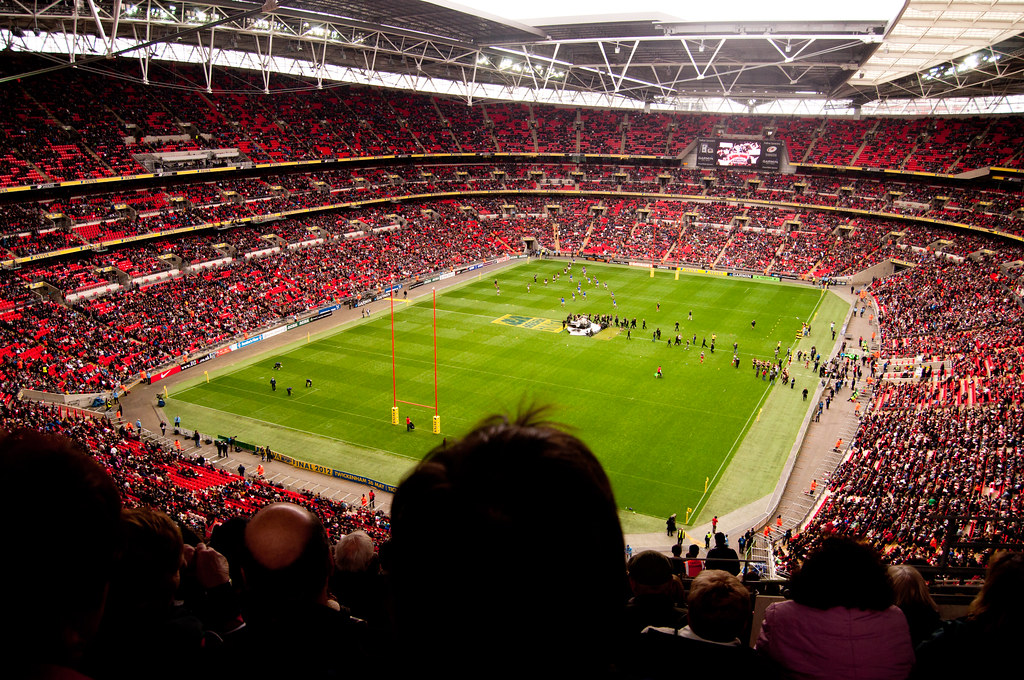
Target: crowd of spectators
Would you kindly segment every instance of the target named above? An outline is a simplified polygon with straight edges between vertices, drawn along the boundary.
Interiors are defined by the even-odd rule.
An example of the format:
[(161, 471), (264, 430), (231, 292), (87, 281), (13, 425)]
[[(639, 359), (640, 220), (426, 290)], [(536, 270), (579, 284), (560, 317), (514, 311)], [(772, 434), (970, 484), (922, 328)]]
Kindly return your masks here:
[(215, 468), (202, 456), (203, 451), (179, 450), (141, 439), (130, 425), (119, 425), (104, 418), (86, 416), (72, 410), (51, 405), (9, 399), (2, 407), (1, 431), (8, 432), (22, 428), (63, 435), (73, 440), (98, 461), (113, 478), (127, 507), (158, 507), (195, 536), (206, 538), (215, 527), (234, 516), (247, 515), (270, 503), (286, 501), (306, 507), (320, 518), (333, 540), (354, 530), (363, 530), (379, 545), (390, 537), (390, 525), (386, 515), (358, 505), (336, 502), (308, 492), (295, 492), (249, 476), (243, 477)]
[(19, 387), (52, 392), (109, 392), (145, 370), (166, 362), (171, 357), (160, 348), (94, 319), (89, 314), (48, 301), (41, 301), (2, 314), (0, 324), (6, 338), (0, 354), (6, 376)]
[[(433, 666), (453, 679), (475, 677), (510, 645), (523, 652), (488, 671), (493, 677), (600, 677), (665, 679), (677, 677), (681, 658), (690, 672), (704, 675), (725, 669), (764, 678), (937, 677), (948, 664), (967, 670), (963, 657), (978, 649), (1009, 664), (1012, 642), (1020, 636), (1024, 559), (1012, 552), (986, 556), (988, 574), (965, 619), (944, 624), (922, 578), (910, 567), (886, 567), (881, 553), (869, 544), (830, 535), (816, 545), (790, 580), (787, 599), (769, 604), (760, 619), (753, 614), (765, 587), (752, 572), (739, 577), (740, 560), (719, 532), (702, 568), (694, 545), (687, 560), (646, 550), (628, 558), (614, 497), (606, 473), (583, 441), (542, 420), (541, 412), (486, 420), (460, 440), (434, 449), (398, 488), (390, 512), (348, 505), (218, 470), (203, 459), (201, 450), (185, 454), (142, 439), (131, 427), (8, 398), (0, 407), (0, 461), (18, 480), (48, 474), (49, 501), (26, 513), (40, 491), (33, 485), (17, 485), (3, 496), (3, 511), (23, 514), (22, 559), (6, 562), (3, 576), (20, 587), (8, 598), (9, 613), (32, 628), (17, 628), (8, 638), (7, 665), (17, 677), (133, 678), (143, 666), (155, 678), (176, 678), (198, 667), (222, 677), (282, 676), (296, 665), (293, 655), (266, 654), (268, 640), (299, 650), (304, 671), (335, 678), (346, 665), (336, 645), (350, 645), (377, 660), (377, 675), (401, 678)], [(552, 515), (547, 508), (524, 502), (513, 469), (556, 487), (575, 512)], [(451, 559), (464, 555), (492, 555), (503, 546), (507, 557), (486, 568), (452, 569)], [(480, 597), (494, 581), (504, 584), (504, 598)], [(58, 558), (70, 549), (82, 562), (72, 571)], [(564, 627), (569, 616), (583, 616), (588, 626)], [(459, 529), (438, 533), (455, 515)], [(54, 526), (68, 532), (60, 542), (53, 539)], [(394, 647), (404, 654), (380, 661)]]
[[(982, 235), (967, 234), (936, 225), (896, 224), (883, 218), (862, 217), (843, 223), (837, 215), (818, 211), (713, 202), (532, 196), (436, 201), (429, 204), (387, 204), (344, 213), (326, 212), (262, 224), (242, 222), (224, 231), (205, 230), (52, 263), (46, 261), (20, 269), (15, 276), (26, 283), (46, 282), (64, 295), (106, 293), (105, 297), (76, 303), (114, 331), (156, 346), (166, 355), (179, 356), (263, 327), (277, 319), (377, 288), (388, 277), (409, 278), (473, 261), (520, 251), (523, 238), (533, 238), (546, 250), (705, 266), (735, 267), (799, 277), (835, 275), (856, 271), (889, 257), (911, 262), (927, 262), (933, 248), (959, 258), (987, 248), (999, 252), (999, 262), (1019, 258), (1021, 249)], [(939, 348), (958, 332), (959, 317), (921, 314), (904, 322), (919, 329), (918, 337), (886, 335), (885, 346), (907, 350), (926, 343)], [(304, 206), (322, 193), (302, 190), (299, 184), (286, 200), (283, 196), (217, 204), (217, 216), (254, 215), (255, 205), (274, 210), (295, 205)], [(107, 229), (177, 215), (188, 216), (188, 211), (153, 211), (107, 223)], [(221, 185), (259, 193), (276, 184), (252, 181)], [(972, 309), (998, 297), (1002, 281), (989, 282), (990, 293), (969, 303)], [(24, 304), (32, 299), (23, 284), (15, 285), (6, 298)], [(545, 176), (567, 175), (571, 166), (542, 166)], [(883, 306), (901, 304), (888, 301), (888, 288), (880, 283), (877, 293)], [(944, 296), (944, 278), (934, 294)], [(457, 179), (465, 172), (441, 171)], [(416, 170), (397, 177), (416, 179)], [(474, 169), (468, 183), (483, 176)], [(90, 225), (73, 226), (71, 234)], [(193, 268), (211, 262), (214, 268)]]
[[(869, 289), (877, 304), (881, 337), (881, 378), (848, 455), (830, 480), (828, 496), (809, 527), (790, 541), (788, 559), (804, 554), (831, 533), (849, 533), (865, 537), (894, 562), (919, 560), (927, 565), (981, 566), (986, 550), (975, 545), (987, 543), (1020, 544), (1024, 539), (1019, 519), (1024, 481), (1019, 463), (1024, 432), (1024, 409), (1022, 308), (1007, 293), (1008, 280), (998, 272), (1002, 260), (991, 257), (961, 261), (929, 253), (909, 270), (875, 282)], [(920, 370), (906, 370), (907, 361), (922, 354), (927, 363)]]
[[(11, 219), (0, 243), (12, 257), (21, 257), (140, 235), (155, 235), (168, 230), (217, 222), (235, 224), (277, 213), (321, 207), (347, 201), (380, 199), (430, 193), (543, 188), (549, 190), (583, 188), (691, 195), (699, 192), (711, 199), (764, 200), (802, 203), (801, 213), (817, 216), (808, 221), (823, 230), (832, 214), (831, 224), (838, 223), (835, 214), (812, 210), (816, 206), (854, 208), (875, 213), (916, 216), (1014, 233), (1024, 232), (1016, 212), (1021, 205), (1014, 195), (994, 190), (972, 193), (967, 189), (822, 177), (765, 175), (763, 179), (730, 172), (705, 175), (695, 171), (676, 171), (664, 187), (653, 173), (608, 166), (586, 167), (587, 180), (581, 181), (576, 165), (509, 166), (499, 171), (485, 164), (462, 166), (440, 166), (328, 171), (319, 177), (328, 187), (325, 192), (306, 175), (273, 176), (264, 180), (242, 179), (193, 184), (164, 190), (144, 190), (128, 193), (119, 192), (9, 206), (4, 209)], [(730, 215), (746, 215), (750, 226), (780, 227), (797, 216), (784, 207), (717, 203), (702, 204), (699, 211), (710, 220), (725, 224)], [(930, 231), (953, 243), (941, 246), (946, 252), (968, 255), (984, 240), (972, 235), (936, 229)], [(927, 247), (929, 230), (919, 223), (914, 231), (920, 241), (907, 244)], [(71, 220), (58, 227), (50, 219)], [(708, 176), (711, 184), (699, 187)]]
[(730, 239), (724, 248), (718, 263), (720, 267), (760, 271), (763, 272), (768, 270), (785, 238), (780, 232), (761, 229), (735, 229)]
[[(1021, 309), (1012, 303), (998, 265), (1021, 257), (1021, 248), (990, 237), (944, 226), (814, 210), (818, 206), (930, 218), (1021, 235), (1017, 192), (827, 175), (760, 175), (673, 168), (664, 187), (652, 168), (478, 163), (462, 166), (375, 168), (228, 180), (4, 205), (0, 245), (13, 258), (213, 222), (236, 222), (228, 231), (175, 237), (4, 274), (0, 332), (4, 390), (101, 391), (168, 360), (197, 351), (317, 306), (373, 291), (393, 276), (406, 279), (519, 250), (525, 236), (549, 250), (810, 276), (843, 275), (892, 257), (915, 266), (871, 286), (879, 311), (882, 360), (926, 353), (949, 361), (944, 377), (884, 386), (865, 420), (849, 459), (830, 483), (831, 498), (795, 549), (808, 549), (820, 535), (839, 528), (863, 530), (880, 548), (895, 556), (938, 560), (945, 536), (938, 512), (993, 513), (1008, 517), (1018, 510), (1019, 479), (1014, 464), (1020, 433)], [(95, 76), (69, 72), (51, 92), (38, 93), (29, 82), (0, 93), (4, 149), (0, 149), (0, 185), (140, 173), (134, 157), (143, 136), (175, 135), (191, 123), (194, 147), (235, 147), (257, 162), (363, 155), (492, 151), (676, 154), (720, 126), (735, 134), (762, 134), (765, 118), (621, 113), (512, 104), (458, 105), (444, 99), (355, 88), (306, 99), (293, 93), (181, 95), (172, 112), (142, 88), (100, 85), (98, 108), (89, 99)], [(793, 161), (941, 172), (993, 165), (1019, 166), (1019, 118), (894, 120), (791, 119), (777, 122), (774, 134), (788, 142)], [(425, 212), (416, 204), (398, 204), (254, 225), (247, 221), (283, 211), (441, 191), (460, 192), (541, 187), (630, 191), (705, 196), (711, 202), (522, 195), (433, 202)], [(106, 296), (68, 306), (34, 299), (24, 283), (45, 282), (66, 295), (162, 273), (168, 278), (150, 287), (127, 284)], [(959, 531), (1016, 538), (1020, 527), (1006, 521)], [(726, 203), (725, 198), (798, 203), (800, 208)], [(944, 555), (960, 564), (977, 564), (977, 554)], [(188, 266), (222, 259), (218, 267), (196, 272)], [(70, 224), (55, 227), (44, 215), (63, 214)], [(978, 261), (968, 258), (983, 248), (998, 254)], [(159, 254), (181, 257), (181, 269)], [(186, 149), (190, 142), (165, 142)]]
[[(235, 149), (256, 163), (391, 154), (509, 151), (528, 152), (676, 155), (691, 148), (696, 139), (717, 134), (772, 135), (788, 143), (791, 161), (840, 166), (856, 165), (933, 172), (954, 172), (992, 165), (1019, 167), (1022, 159), (1012, 140), (1020, 138), (1020, 118), (915, 119), (865, 118), (860, 120), (799, 118), (777, 119), (764, 116), (619, 112), (525, 104), (484, 103), (471, 106), (425, 95), (366, 88), (323, 89), (298, 95), (282, 80), (266, 88), (258, 76), (241, 72), (233, 74), (234, 89), (201, 94), (185, 91), (168, 100), (161, 86), (203, 81), (203, 75), (194, 67), (179, 65), (176, 73), (152, 77), (150, 88), (123, 80), (135, 75), (131, 66), (119, 62), (108, 66), (121, 77), (111, 78), (85, 71), (64, 71), (45, 80), (28, 80), (6, 93), (0, 127), (6, 131), (7, 148), (0, 149), (0, 183), (5, 185), (143, 173), (137, 153), (165, 149)], [(31, 57), (9, 56), (9, 70), (31, 69)]]

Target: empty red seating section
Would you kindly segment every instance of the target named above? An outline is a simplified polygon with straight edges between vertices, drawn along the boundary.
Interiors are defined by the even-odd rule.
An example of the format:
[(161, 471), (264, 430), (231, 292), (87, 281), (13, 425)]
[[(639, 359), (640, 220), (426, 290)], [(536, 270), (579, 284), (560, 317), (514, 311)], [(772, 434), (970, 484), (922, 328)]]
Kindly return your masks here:
[(864, 143), (864, 136), (874, 125), (876, 121), (871, 119), (859, 120), (827, 119), (822, 130), (815, 139), (810, 151), (804, 158), (804, 162), (810, 163), (843, 166), (850, 166)]
[(499, 150), (506, 152), (532, 152), (536, 150), (529, 124), (530, 109), (526, 106), (510, 104), (490, 104), (486, 106), (488, 116), (493, 123), (493, 134), (498, 143)]

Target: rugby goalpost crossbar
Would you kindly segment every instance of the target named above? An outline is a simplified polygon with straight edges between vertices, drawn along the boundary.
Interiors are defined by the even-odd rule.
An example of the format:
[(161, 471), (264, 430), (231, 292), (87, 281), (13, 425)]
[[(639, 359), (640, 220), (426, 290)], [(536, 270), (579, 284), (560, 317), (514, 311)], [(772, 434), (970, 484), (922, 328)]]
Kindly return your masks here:
[(395, 298), (393, 294), (389, 295), (390, 305), (391, 341), (393, 378), (393, 390), (392, 425), (400, 425), (399, 403), (433, 410), (432, 425), (432, 432), (440, 435), (440, 420), (438, 404), (437, 337), (436, 300), (436, 289), (432, 288), (432, 327), (433, 361), (434, 402), (432, 407), (426, 404), (399, 399), (397, 395), (397, 366), (395, 336), (395, 327), (394, 306)]

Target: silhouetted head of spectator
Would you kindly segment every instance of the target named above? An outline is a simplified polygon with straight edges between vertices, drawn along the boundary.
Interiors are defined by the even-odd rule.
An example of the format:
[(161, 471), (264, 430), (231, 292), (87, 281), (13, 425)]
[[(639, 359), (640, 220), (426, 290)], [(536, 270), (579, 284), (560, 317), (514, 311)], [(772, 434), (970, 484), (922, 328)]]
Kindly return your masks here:
[(389, 573), (392, 569), (394, 553), (390, 538), (379, 545), (378, 544), (377, 552), (379, 568), (382, 573)]
[(16, 480), (0, 496), (0, 512), (9, 521), (8, 549), (0, 564), (0, 578), (5, 585), (4, 611), (14, 625), (2, 638), (5, 670), (17, 678), (30, 673), (18, 670), (37, 664), (73, 666), (94, 636), (103, 613), (108, 585), (120, 547), (120, 522), (121, 500), (115, 484), (102, 467), (69, 439), (19, 429), (0, 438), (0, 467), (8, 480)]
[(688, 549), (687, 557), (692, 558), (698, 558), (700, 547), (696, 544), (691, 544)]
[(793, 600), (801, 604), (819, 609), (829, 609), (833, 607), (845, 607), (851, 609), (882, 611), (895, 604), (893, 589), (885, 566), (874, 548), (851, 538), (834, 536), (823, 541), (818, 549), (811, 553), (791, 578), (790, 593)]
[(327, 604), (327, 584), (333, 565), (330, 547), (323, 525), (317, 517), (304, 508), (290, 503), (274, 503), (263, 508), (251, 517), (245, 529), (245, 554), (242, 570), (248, 601), (259, 606), (272, 606), (303, 604)]
[(682, 545), (677, 543), (671, 546), (671, 552), (674, 557), (681, 557), (682, 553)]
[(334, 562), (337, 572), (360, 573), (371, 571), (376, 571), (376, 557), (372, 540), (366, 532), (361, 530), (356, 530), (340, 538), (334, 549)]
[(703, 570), (693, 579), (687, 601), (690, 628), (703, 639), (715, 642), (728, 643), (742, 636), (750, 622), (751, 612), (750, 593), (737, 577), (723, 570)]
[(128, 611), (153, 613), (171, 606), (180, 580), (180, 569), (183, 565), (183, 541), (180, 529), (164, 512), (146, 508), (135, 508), (122, 510), (122, 529), (124, 536), (123, 556), (117, 566), (111, 587), (109, 607), (120, 614)]
[(970, 618), (988, 631), (1001, 633), (1018, 632), (1024, 627), (1024, 553), (1004, 552), (997, 552), (990, 560), (983, 588), (970, 606)]
[(404, 643), (420, 647), (459, 676), (480, 672), (476, 662), (489, 658), (488, 673), (496, 666), (503, 675), (531, 672), (584, 674), (604, 668), (623, 608), (624, 544), (611, 486), (599, 462), (583, 442), (542, 418), (543, 413), (534, 409), (513, 420), (497, 417), (486, 420), (457, 443), (434, 449), (399, 486), (392, 508), (392, 555), (397, 629)]
[(715, 546), (717, 548), (722, 548), (727, 547), (725, 534), (722, 532), (718, 532), (714, 534)]
[(222, 554), (228, 559), (232, 582), (241, 585), (242, 581), (240, 568), (244, 561), (246, 552), (245, 545), (245, 531), (248, 521), (248, 517), (232, 517), (217, 525), (211, 532), (209, 543), (210, 547)]
[(659, 593), (667, 592), (672, 583), (672, 573), (670, 560), (659, 552), (651, 550), (647, 550), (634, 555), (628, 562), (628, 575), (632, 591), (636, 595)]

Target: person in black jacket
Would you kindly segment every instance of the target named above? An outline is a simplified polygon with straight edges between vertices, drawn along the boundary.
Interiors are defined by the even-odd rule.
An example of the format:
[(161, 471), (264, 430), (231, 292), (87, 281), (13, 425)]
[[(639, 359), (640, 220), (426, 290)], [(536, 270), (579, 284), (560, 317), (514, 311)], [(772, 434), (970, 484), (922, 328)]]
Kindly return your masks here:
[(705, 569), (714, 570), (723, 570), (735, 576), (739, 574), (740, 570), (740, 564), (739, 557), (736, 551), (726, 545), (725, 533), (719, 532), (715, 534), (715, 547), (708, 552), (706, 558)]

